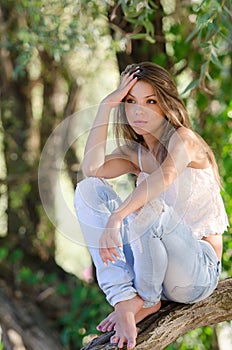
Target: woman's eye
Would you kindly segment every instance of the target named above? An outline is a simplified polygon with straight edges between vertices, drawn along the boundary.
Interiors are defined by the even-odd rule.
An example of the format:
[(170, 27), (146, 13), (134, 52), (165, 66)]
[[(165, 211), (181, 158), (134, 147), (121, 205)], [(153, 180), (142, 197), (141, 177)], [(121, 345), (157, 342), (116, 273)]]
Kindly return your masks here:
[(129, 98), (125, 101), (128, 103), (134, 103), (134, 100)]
[(157, 102), (157, 101), (153, 99), (150, 99), (146, 102), (149, 104), (156, 104)]

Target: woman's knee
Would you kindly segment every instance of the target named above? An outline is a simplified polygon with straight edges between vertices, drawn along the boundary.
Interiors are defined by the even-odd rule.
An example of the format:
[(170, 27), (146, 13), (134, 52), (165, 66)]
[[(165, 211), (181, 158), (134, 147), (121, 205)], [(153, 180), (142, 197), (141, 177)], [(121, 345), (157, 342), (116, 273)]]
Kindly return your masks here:
[(77, 184), (75, 195), (75, 207), (77, 207), (77, 203), (82, 204), (82, 206), (86, 206), (95, 210), (99, 210), (101, 212), (105, 212), (105, 210), (115, 210), (121, 202), (120, 199), (113, 189), (104, 179), (93, 177), (88, 177)]
[(78, 183), (76, 189), (75, 193), (76, 197), (81, 197), (82, 199), (93, 198), (97, 193), (98, 192), (97, 189), (99, 185), (103, 185), (104, 187), (104, 183), (100, 178), (92, 177), (88, 177)]
[(85, 205), (89, 206), (92, 203), (96, 201), (96, 199), (94, 199), (94, 193), (95, 195), (94, 187), (96, 187), (96, 182), (95, 178), (91, 177), (88, 177), (78, 183), (76, 187), (75, 193), (74, 204), (76, 209), (80, 207), (81, 204), (81, 206)]
[(79, 189), (79, 191), (83, 192), (83, 194), (86, 190), (87, 192), (92, 191), (93, 188), (99, 183), (103, 183), (101, 179), (94, 177), (88, 177), (84, 179), (77, 184), (77, 189)]

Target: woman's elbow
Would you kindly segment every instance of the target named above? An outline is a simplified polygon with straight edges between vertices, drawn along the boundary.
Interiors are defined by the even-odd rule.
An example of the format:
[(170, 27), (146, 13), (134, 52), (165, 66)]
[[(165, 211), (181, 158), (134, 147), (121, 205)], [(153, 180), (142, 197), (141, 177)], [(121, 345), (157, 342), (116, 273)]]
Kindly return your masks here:
[(96, 173), (96, 169), (94, 172), (94, 169), (90, 166), (82, 166), (82, 170), (83, 174), (87, 177), (93, 177), (97, 175), (95, 175)]
[(91, 165), (92, 164), (87, 164), (83, 163), (82, 166), (82, 170), (83, 174), (87, 177), (100, 177), (100, 174), (99, 169), (95, 169), (97, 168)]
[(164, 174), (163, 173), (163, 177), (164, 191), (165, 191), (169, 188), (176, 178), (177, 176), (177, 174), (173, 172), (168, 172)]

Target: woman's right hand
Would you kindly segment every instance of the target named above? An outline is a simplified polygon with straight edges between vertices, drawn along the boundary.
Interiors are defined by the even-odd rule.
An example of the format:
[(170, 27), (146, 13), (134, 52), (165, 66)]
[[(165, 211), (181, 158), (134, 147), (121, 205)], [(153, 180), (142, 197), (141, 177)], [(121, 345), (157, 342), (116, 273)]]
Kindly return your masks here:
[(121, 82), (118, 88), (103, 99), (102, 103), (105, 104), (112, 106), (110, 107), (115, 107), (119, 105), (130, 90), (135, 84), (136, 83), (138, 78), (137, 79), (136, 73), (139, 72), (139, 69), (130, 74), (129, 72), (124, 75), (126, 76), (123, 77)]

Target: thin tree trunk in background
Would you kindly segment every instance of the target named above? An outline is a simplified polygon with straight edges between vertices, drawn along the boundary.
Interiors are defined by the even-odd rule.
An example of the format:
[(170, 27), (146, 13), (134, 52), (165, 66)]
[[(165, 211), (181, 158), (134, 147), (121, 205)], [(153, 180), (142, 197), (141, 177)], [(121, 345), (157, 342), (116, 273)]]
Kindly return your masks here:
[(218, 344), (218, 339), (216, 329), (216, 325), (214, 325), (211, 327), (213, 332), (212, 338), (212, 342), (210, 350), (220, 350), (219, 343)]
[(37, 185), (37, 176), (36, 171), (30, 163), (30, 153), (27, 146), (28, 136), (30, 128), (30, 121), (32, 117), (31, 104), (30, 96), (28, 94), (28, 82), (27, 78), (16, 81), (8, 80), (4, 71), (4, 65), (11, 65), (11, 62), (5, 62), (10, 59), (5, 57), (1, 70), (2, 83), (1, 100), (1, 109), (2, 125), (4, 132), (4, 140), (3, 149), (7, 175), (6, 180), (8, 196), (7, 214), (8, 220), (8, 231), (16, 240), (21, 239), (25, 241), (27, 236), (36, 232), (39, 219), (37, 211), (35, 209), (36, 197), (38, 200)]
[[(118, 52), (116, 53), (120, 73), (124, 70), (127, 65), (144, 61), (154, 61), (155, 57), (161, 54), (166, 54), (166, 46), (165, 37), (163, 32), (162, 15), (163, 9), (160, 0), (154, 0), (157, 7), (155, 11), (153, 20), (155, 35), (155, 44), (150, 43), (145, 40), (130, 40), (128, 43), (126, 52)], [(120, 31), (124, 37), (129, 33), (133, 33), (133, 27), (130, 23), (126, 21), (121, 6), (115, 5), (109, 8), (108, 15), (109, 24), (113, 40), (118, 31)], [(170, 64), (167, 62), (167, 66)], [(142, 29), (141, 33), (144, 31)]]

